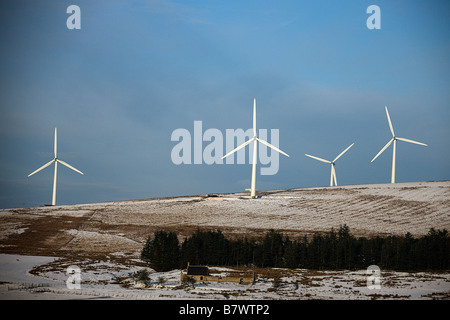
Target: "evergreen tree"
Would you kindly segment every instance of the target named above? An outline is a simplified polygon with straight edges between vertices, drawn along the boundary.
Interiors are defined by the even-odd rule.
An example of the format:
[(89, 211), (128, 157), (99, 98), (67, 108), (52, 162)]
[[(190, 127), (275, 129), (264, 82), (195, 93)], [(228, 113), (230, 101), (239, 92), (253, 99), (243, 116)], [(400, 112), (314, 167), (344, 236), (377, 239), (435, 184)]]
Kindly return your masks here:
[(282, 259), (284, 251), (284, 242), (281, 234), (271, 229), (265, 236), (262, 243), (262, 267), (278, 267), (282, 266)]
[(141, 259), (149, 263), (151, 267), (157, 271), (166, 271), (174, 269), (179, 267), (180, 260), (179, 259), (180, 251), (178, 239), (175, 233), (168, 233), (163, 231), (156, 232), (153, 240), (149, 236), (141, 253)]
[(409, 232), (402, 236), (395, 236), (367, 238), (363, 237), (357, 238), (351, 235), (348, 226), (344, 225), (339, 228), (337, 232), (333, 229), (325, 234), (315, 233), (309, 242), (305, 235), (301, 240), (291, 241), (274, 230), (270, 230), (259, 240), (246, 238), (234, 240), (227, 239), (220, 230), (214, 231), (202, 231), (198, 230), (184, 240), (180, 247), (175, 233), (157, 232), (154, 238), (149, 237), (142, 250), (141, 257), (144, 261), (148, 261), (155, 270), (169, 270), (180, 266), (185, 267), (188, 261), (192, 264), (219, 265), (253, 265), (261, 267), (279, 267), (321, 269), (349, 269), (366, 268), (370, 265), (378, 265), (381, 269), (402, 270), (448, 270), (450, 266), (450, 238), (446, 229), (440, 230), (430, 229), (427, 235), (415, 239)]
[(228, 239), (226, 239), (220, 230), (214, 231), (202, 231), (198, 229), (188, 238), (186, 238), (182, 245), (182, 255), (181, 259), (183, 264), (187, 264), (189, 261), (191, 264), (218, 265), (225, 265), (231, 260), (229, 250), (230, 252), (230, 243)]

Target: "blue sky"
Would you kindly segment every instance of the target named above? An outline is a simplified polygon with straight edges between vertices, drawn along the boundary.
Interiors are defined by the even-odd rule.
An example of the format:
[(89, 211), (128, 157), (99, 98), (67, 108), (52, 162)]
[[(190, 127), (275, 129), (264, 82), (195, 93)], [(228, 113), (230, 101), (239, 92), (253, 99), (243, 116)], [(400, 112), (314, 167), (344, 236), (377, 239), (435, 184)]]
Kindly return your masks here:
[[(328, 186), (330, 173), (329, 166), (306, 157), (305, 153), (331, 160), (351, 143), (356, 143), (336, 164), (337, 182), (342, 185), (390, 182), (392, 148), (388, 149), (371, 164), (372, 159), (391, 137), (384, 109), (387, 104), (397, 136), (428, 143), (428, 147), (399, 142), (397, 146), (397, 182), (450, 180), (450, 21), (447, 16), (450, 5), (446, 1), (130, 1), (6, 1), (0, 2), (0, 107), (0, 208), (27, 207), (51, 203), (53, 168), (48, 168), (28, 178), (28, 174), (53, 158), (53, 128), (58, 127), (58, 157), (84, 172), (83, 176), (59, 165), (57, 204), (87, 203), (169, 196), (242, 191), (250, 186), (251, 164), (176, 165), (171, 162), (171, 150), (178, 143), (171, 141), (171, 132), (182, 127), (193, 133), (194, 121), (202, 121), (204, 130), (214, 128), (221, 130), (251, 127), (253, 98), (257, 99), (258, 128), (279, 129), (281, 147), (290, 157), (281, 156), (277, 175), (257, 176), (257, 190)], [(81, 8), (81, 30), (68, 30), (66, 8), (73, 3)], [(377, 4), (381, 10), (381, 30), (369, 30), (366, 25), (368, 5)]]

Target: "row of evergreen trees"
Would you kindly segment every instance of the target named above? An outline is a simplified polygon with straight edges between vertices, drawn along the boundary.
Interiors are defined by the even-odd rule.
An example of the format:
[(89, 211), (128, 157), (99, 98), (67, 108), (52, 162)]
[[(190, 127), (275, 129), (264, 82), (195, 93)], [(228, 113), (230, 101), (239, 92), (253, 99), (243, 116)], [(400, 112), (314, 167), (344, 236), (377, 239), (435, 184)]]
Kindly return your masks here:
[(184, 268), (188, 263), (201, 265), (276, 267), (337, 270), (342, 269), (364, 269), (371, 265), (378, 265), (381, 269), (400, 270), (450, 270), (450, 238), (447, 230), (440, 230), (430, 229), (427, 235), (415, 239), (409, 232), (404, 236), (375, 237), (371, 238), (361, 237), (357, 238), (350, 234), (349, 228), (344, 224), (337, 231), (333, 230), (323, 234), (315, 233), (311, 239), (304, 238), (292, 241), (280, 233), (273, 230), (269, 231), (260, 239), (245, 238), (234, 240), (227, 239), (220, 230), (212, 231), (206, 231), (198, 230), (180, 244), (175, 233), (162, 231), (156, 232), (153, 238), (149, 237), (141, 253), (141, 259), (148, 262), (156, 271), (166, 271), (178, 268)]

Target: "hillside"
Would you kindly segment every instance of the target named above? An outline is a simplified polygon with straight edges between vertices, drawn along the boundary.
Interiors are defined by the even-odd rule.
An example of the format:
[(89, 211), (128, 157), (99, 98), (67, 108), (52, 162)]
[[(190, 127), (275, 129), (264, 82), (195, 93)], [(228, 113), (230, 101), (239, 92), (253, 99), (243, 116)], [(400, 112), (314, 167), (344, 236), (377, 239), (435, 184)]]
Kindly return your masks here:
[(197, 228), (219, 229), (228, 236), (258, 236), (267, 230), (274, 229), (287, 234), (292, 238), (330, 230), (346, 223), (355, 236), (383, 236), (395, 234), (402, 235), (409, 231), (413, 236), (425, 235), (430, 228), (450, 230), (450, 181), (365, 185), (278, 190), (259, 192), (259, 199), (251, 200), (247, 193), (190, 196), (89, 204), (0, 210), (1, 223), (0, 230), (0, 253), (57, 256), (80, 254), (89, 256), (100, 255), (138, 257), (144, 242), (149, 235), (158, 230), (176, 231), (181, 239)]

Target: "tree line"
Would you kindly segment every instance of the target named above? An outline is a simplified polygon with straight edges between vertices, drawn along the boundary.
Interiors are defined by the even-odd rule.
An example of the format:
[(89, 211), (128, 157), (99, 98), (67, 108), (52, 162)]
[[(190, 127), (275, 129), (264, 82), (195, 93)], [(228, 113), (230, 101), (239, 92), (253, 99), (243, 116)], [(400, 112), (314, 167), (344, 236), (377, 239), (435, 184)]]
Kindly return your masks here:
[(157, 271), (166, 271), (179, 268), (185, 268), (188, 262), (193, 265), (247, 266), (264, 267), (302, 268), (323, 270), (364, 269), (371, 265), (378, 265), (381, 269), (414, 271), (425, 270), (450, 270), (450, 239), (447, 229), (436, 230), (432, 227), (426, 235), (415, 238), (408, 232), (403, 236), (374, 237), (370, 238), (362, 237), (354, 237), (347, 226), (343, 225), (337, 230), (332, 229), (325, 233), (316, 233), (308, 240), (306, 236), (298, 240), (291, 240), (275, 230), (267, 231), (263, 237), (256, 239), (252, 239), (245, 237), (238, 239), (227, 239), (220, 230), (197, 230), (180, 244), (176, 233), (163, 231), (156, 232), (153, 238), (149, 236), (141, 252), (141, 259), (147, 262)]

